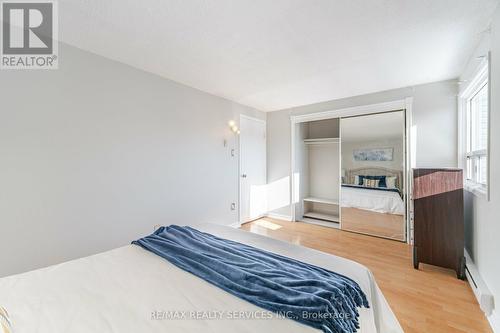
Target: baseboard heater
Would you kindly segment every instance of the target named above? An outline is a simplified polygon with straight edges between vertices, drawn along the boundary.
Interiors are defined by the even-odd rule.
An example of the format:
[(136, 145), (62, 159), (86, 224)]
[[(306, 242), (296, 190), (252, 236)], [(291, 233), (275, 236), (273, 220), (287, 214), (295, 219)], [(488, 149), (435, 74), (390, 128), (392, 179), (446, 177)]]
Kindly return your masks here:
[(487, 286), (482, 279), (474, 263), (468, 253), (465, 249), (466, 265), (466, 276), (473, 291), (477, 299), (481, 309), (487, 316), (491, 316), (494, 306), (494, 298)]

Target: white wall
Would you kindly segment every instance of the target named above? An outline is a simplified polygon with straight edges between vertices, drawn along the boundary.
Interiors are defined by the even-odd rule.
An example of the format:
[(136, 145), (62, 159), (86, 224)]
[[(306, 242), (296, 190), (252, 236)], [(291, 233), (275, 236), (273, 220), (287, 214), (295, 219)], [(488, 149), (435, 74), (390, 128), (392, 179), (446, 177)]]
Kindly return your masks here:
[(340, 174), (339, 165), (339, 144), (320, 144), (318, 145), (309, 145), (308, 148), (309, 155), (308, 160), (309, 170), (308, 174), (309, 180), (309, 192), (308, 196), (319, 198), (323, 198), (335, 200), (339, 200), (339, 178)]
[[(417, 132), (416, 155), (416, 163), (417, 167), (431, 166), (436, 167), (457, 167), (457, 103), (456, 99), (457, 91), (457, 80), (452, 80), (428, 84), (342, 99), (268, 113), (267, 120), (268, 140), (267, 144), (268, 154), (268, 182), (289, 177), (290, 169), (290, 116), (344, 108), (362, 105), (372, 104), (398, 100), (408, 97), (413, 97), (413, 123)], [(285, 205), (272, 212), (290, 216), (290, 205)]]
[(291, 124), (288, 112), (272, 112), (267, 114), (267, 180), (270, 187), (274, 188), (273, 184), (279, 184), (279, 190), (269, 192), (269, 200), (278, 204), (269, 205), (273, 213), (290, 217), (290, 205), (291, 195), (290, 191), (291, 187), (290, 179), (291, 163), (291, 146), (290, 142), (291, 138), (290, 132)]
[[(301, 202), (303, 198), (310, 196), (310, 183), (309, 179), (310, 171), (310, 167), (309, 162), (310, 152), (303, 140), (310, 137), (310, 129), (308, 124), (299, 123), (294, 125), (295, 127), (295, 146), (297, 147), (297, 151), (295, 155), (295, 169), (299, 176), (295, 179), (298, 189), (298, 198), (297, 202)], [(304, 212), (303, 209), (303, 205), (296, 205), (296, 216), (302, 216)]]
[[(265, 118), (263, 113), (69, 46), (60, 45), (60, 69), (53, 71), (0, 71), (0, 188), (0, 276), (29, 270), (121, 246), (152, 232), (155, 224), (208, 222), (230, 224), (237, 221), (237, 211), (230, 211), (230, 204), (238, 199), (238, 158), (230, 156), (230, 149), (238, 147), (236, 137), (229, 131), (227, 122), (232, 119), (238, 121), (240, 113)], [(224, 139), (228, 140), (228, 147), (223, 146)]]
[(309, 132), (308, 134), (308, 138), (315, 138), (313, 139), (322, 138), (338, 138), (340, 129), (338, 117), (333, 119), (328, 119), (316, 121), (311, 121), (303, 124), (308, 128)]
[(500, 220), (498, 210), (500, 206), (500, 153), (500, 6), (496, 11), (492, 24), (491, 35), (486, 35), (474, 54), (465, 70), (461, 80), (470, 80), (479, 64), (478, 56), (485, 55), (491, 48), (491, 99), (490, 140), (491, 144), (490, 151), (490, 202), (471, 193), (466, 193), (466, 247), (477, 267), (480, 274), (494, 296), (496, 305), (494, 313), (490, 318), (490, 322), (496, 323), (496, 331), (500, 333)]

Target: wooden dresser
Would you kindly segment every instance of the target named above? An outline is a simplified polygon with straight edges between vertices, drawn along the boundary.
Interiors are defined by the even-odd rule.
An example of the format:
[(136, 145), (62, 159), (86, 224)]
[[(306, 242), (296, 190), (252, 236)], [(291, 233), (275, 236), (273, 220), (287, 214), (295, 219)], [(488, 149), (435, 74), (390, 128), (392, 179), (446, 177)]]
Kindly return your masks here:
[(420, 262), (456, 270), (457, 278), (463, 279), (465, 278), (464, 238), (463, 178), (462, 169), (413, 169), (413, 191), (414, 235), (413, 258), (414, 267), (418, 269)]

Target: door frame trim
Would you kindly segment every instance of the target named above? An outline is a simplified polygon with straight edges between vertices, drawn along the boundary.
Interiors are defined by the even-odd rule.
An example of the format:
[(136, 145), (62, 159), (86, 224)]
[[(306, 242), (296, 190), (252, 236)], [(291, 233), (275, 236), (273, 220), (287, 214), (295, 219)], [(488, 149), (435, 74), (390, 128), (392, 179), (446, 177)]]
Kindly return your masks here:
[(415, 166), (416, 142), (413, 142), (415, 133), (412, 130), (413, 119), (412, 114), (413, 97), (405, 97), (407, 98), (382, 103), (370, 104), (305, 114), (290, 116), (290, 140), (291, 144), (290, 161), (290, 214), (292, 221), (296, 221), (295, 210), (295, 182), (294, 178), (295, 160), (295, 128), (297, 124), (311, 121), (371, 114), (391, 111), (402, 110), (405, 112), (405, 123), (406, 127), (405, 136), (406, 141), (404, 145), (405, 157), (405, 169), (404, 182), (406, 202), (405, 201), (406, 209), (406, 229), (405, 242), (411, 244), (413, 241), (412, 211), (411, 206), (412, 180), (411, 169)]
[[(238, 220), (240, 225), (249, 221), (243, 221), (242, 214), (242, 184), (241, 186), (242, 178), (241, 176), (242, 172), (241, 166), (242, 168), (242, 147), (240, 137), (240, 135), (237, 136), (238, 144), (238, 175), (237, 173), (238, 181)], [(255, 121), (262, 123), (265, 127), (265, 159), (264, 163), (266, 164), (265, 171), (266, 185), (267, 183), (267, 121), (262, 119), (242, 114), (239, 114), (239, 127), (241, 131), (241, 125), (242, 119), (250, 120)], [(261, 216), (256, 218), (264, 217), (266, 212), (264, 212)]]

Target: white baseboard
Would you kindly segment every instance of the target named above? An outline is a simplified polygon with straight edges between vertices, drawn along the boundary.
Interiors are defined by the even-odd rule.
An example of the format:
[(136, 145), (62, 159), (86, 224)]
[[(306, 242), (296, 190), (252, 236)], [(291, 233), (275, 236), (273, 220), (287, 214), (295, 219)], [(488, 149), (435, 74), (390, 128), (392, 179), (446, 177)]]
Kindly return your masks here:
[(266, 215), (267, 217), (272, 218), (279, 219), (281, 220), (292, 221), (292, 217), (288, 215), (281, 214), (269, 212)]
[(495, 311), (493, 311), (491, 315), (487, 317), (487, 318), (494, 333), (500, 333), (500, 318), (499, 314)]
[(467, 250), (465, 250), (466, 264), (466, 276), (469, 283), (477, 299), (481, 309), (485, 314), (494, 332), (500, 333), (500, 319), (497, 312), (494, 309), (494, 299), (493, 295), (485, 283), (470, 256)]
[(236, 229), (241, 227), (242, 223), (240, 222), (236, 222), (229, 225), (229, 226), (233, 228), (237, 228)]
[(281, 214), (271, 213), (267, 213), (260, 216), (259, 216), (252, 220), (244, 222), (235, 222), (228, 225), (231, 227), (236, 228), (240, 228), (243, 224), (248, 223), (261, 218), (266, 217), (284, 220), (288, 221), (292, 221), (292, 219), (290, 216)]

